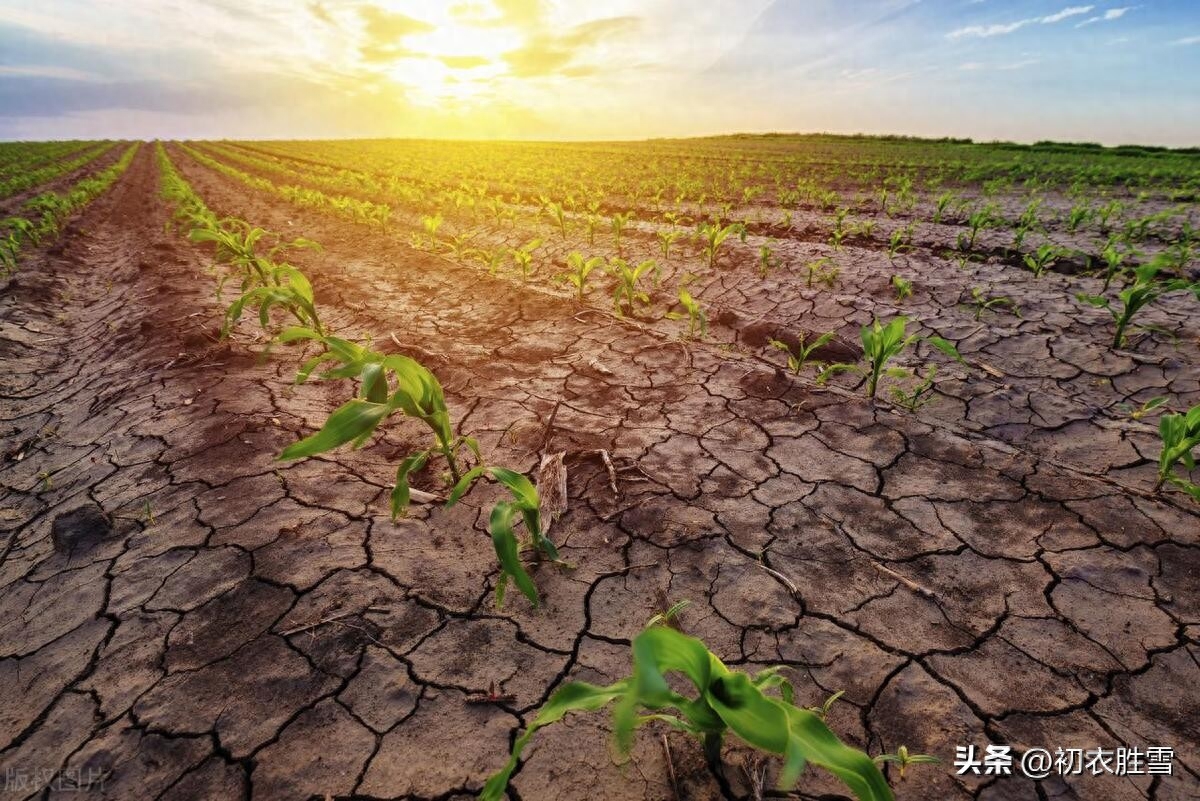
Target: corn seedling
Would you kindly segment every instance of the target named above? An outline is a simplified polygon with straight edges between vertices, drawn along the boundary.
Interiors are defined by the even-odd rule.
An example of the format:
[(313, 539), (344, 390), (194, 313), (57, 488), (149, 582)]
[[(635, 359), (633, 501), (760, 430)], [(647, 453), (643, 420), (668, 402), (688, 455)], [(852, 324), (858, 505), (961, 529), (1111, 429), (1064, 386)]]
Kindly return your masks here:
[(462, 477), (457, 456), (465, 446), (481, 461), (478, 444), (472, 437), (455, 436), (441, 385), (431, 371), (411, 358), (396, 354), (383, 354), (338, 337), (323, 335), (310, 327), (289, 327), (279, 334), (281, 342), (312, 341), (322, 346), (325, 351), (302, 364), (296, 382), (305, 382), (317, 367), (324, 365), (323, 378), (358, 378), (360, 385), (359, 395), (332, 412), (320, 430), (284, 449), (279, 458), (285, 460), (304, 458), (329, 451), (349, 442), (357, 449), (366, 442), (385, 419), (397, 411), (424, 423), (434, 435), (434, 445), (403, 460), (397, 470), (395, 486), (391, 494), (391, 510), (393, 519), (403, 514), (409, 504), (409, 475), (422, 469), (433, 454), (441, 454), (446, 460), (452, 479), (457, 482)]
[[(937, 369), (936, 364), (930, 364), (927, 369), (925, 377), (911, 390), (906, 390), (901, 387), (891, 387), (890, 396), (895, 403), (911, 412), (915, 411), (933, 399), (933, 387)], [(899, 377), (908, 372), (893, 371), (888, 374)]]
[(266, 331), (270, 331), (270, 313), (273, 308), (279, 308), (292, 317), (298, 326), (310, 328), (320, 336), (324, 333), (315, 305), (311, 283), (300, 271), (287, 265), (273, 265), (267, 275), (267, 283), (249, 289), (232, 302), (226, 312), (221, 334), (222, 338), (228, 337), (233, 327), (239, 320), (247, 306), (258, 307), (260, 325)]
[(944, 191), (937, 199), (934, 214), (931, 221), (936, 225), (942, 222), (949, 207), (956, 197), (952, 191)]
[(526, 476), (506, 468), (480, 465), (465, 474), (458, 480), (447, 501), (447, 507), (453, 507), (479, 478), (486, 475), (501, 484), (510, 492), (512, 499), (498, 502), (493, 508), (489, 520), (488, 528), (501, 569), (495, 591), (496, 605), (502, 606), (506, 592), (507, 584), (510, 579), (535, 607), (539, 604), (539, 596), (532, 580), (520, 560), (520, 546), (514, 527), (518, 516), (524, 523), (535, 551), (555, 561), (559, 560), (558, 550), (551, 540), (544, 535), (538, 491), (535, 486)]
[(911, 224), (895, 230), (890, 235), (887, 253), (889, 260), (894, 260), (897, 255), (912, 250), (912, 239), (914, 232), (914, 224)]
[(710, 271), (714, 268), (719, 251), (723, 243), (732, 235), (745, 230), (740, 224), (733, 223), (723, 226), (716, 222), (710, 223), (700, 223), (698, 233), (702, 241), (702, 251), (707, 266)]
[(538, 239), (534, 239), (527, 242), (518, 248), (510, 249), (509, 253), (514, 265), (518, 269), (524, 281), (528, 281), (532, 274), (532, 261), (533, 251), (542, 245), (542, 240)]
[(1004, 306), (1009, 308), (1015, 315), (1020, 316), (1019, 311), (1013, 301), (1008, 296), (988, 296), (978, 287), (971, 287), (971, 303), (975, 308), (974, 319), (977, 321), (981, 319), (983, 312), (993, 310), (997, 307)]
[(787, 367), (794, 374), (799, 375), (806, 365), (813, 364), (820, 370), (824, 363), (812, 361), (810, 357), (812, 353), (832, 340), (835, 336), (834, 332), (828, 332), (818, 336), (810, 342), (806, 342), (806, 332), (801, 332), (794, 347), (782, 341), (776, 340), (770, 340), (770, 346), (787, 353)]
[[(897, 377), (910, 377), (909, 371), (898, 368), (894, 369), (888, 368), (889, 362), (919, 338), (916, 334), (905, 336), (908, 319), (900, 315), (885, 325), (875, 318), (870, 325), (861, 327), (860, 335), (867, 363), (864, 368), (856, 364), (838, 363), (829, 366), (822, 371), (818, 379), (822, 383), (840, 372), (857, 372), (866, 377), (866, 393), (868, 398), (875, 398), (880, 378), (885, 375)], [(931, 336), (924, 339), (942, 352), (960, 362), (962, 358), (953, 344), (940, 337)]]
[(1112, 217), (1120, 213), (1124, 207), (1119, 201), (1113, 200), (1099, 208), (1096, 213), (1096, 218), (1102, 230), (1107, 231), (1110, 226), (1110, 222)]
[(1138, 421), (1161, 411), (1168, 411), (1165, 407), (1168, 398), (1161, 396), (1157, 396), (1143, 403), (1138, 408), (1132, 408), (1126, 404), (1120, 404), (1117, 408), (1121, 410), (1132, 420)]
[(1017, 225), (1021, 228), (1028, 230), (1036, 229), (1039, 225), (1039, 215), (1043, 202), (1041, 198), (1033, 198), (1025, 208), (1017, 221)]
[(1038, 247), (1034, 253), (1028, 253), (1023, 256), (1023, 261), (1025, 265), (1038, 279), (1059, 259), (1066, 253), (1063, 249), (1051, 244), (1045, 244)]
[(1158, 479), (1154, 489), (1159, 490), (1168, 482), (1182, 490), (1196, 500), (1200, 502), (1200, 487), (1175, 473), (1176, 466), (1182, 464), (1188, 472), (1195, 470), (1196, 460), (1193, 452), (1200, 444), (1200, 405), (1196, 405), (1183, 414), (1175, 413), (1164, 414), (1160, 421), (1159, 431), (1162, 444), (1159, 461)]
[(994, 226), (998, 220), (995, 206), (988, 204), (970, 214), (967, 221), (969, 231), (960, 234), (958, 242), (960, 250), (968, 251), (974, 249), (978, 236), (981, 231)]
[[(487, 781), (480, 796), (481, 801), (500, 801), (525, 748), (538, 730), (561, 720), (571, 712), (595, 712), (615, 702), (613, 717), (616, 744), (623, 755), (631, 751), (635, 729), (648, 722), (659, 721), (700, 738), (708, 762), (715, 768), (719, 763), (722, 743), (729, 731), (757, 750), (785, 758), (778, 784), (785, 791), (793, 787), (808, 762), (834, 773), (860, 801), (892, 801), (893, 795), (876, 763), (866, 754), (843, 743), (814, 712), (795, 706), (792, 685), (774, 667), (753, 675), (730, 669), (699, 640), (662, 625), (647, 628), (633, 640), (633, 675), (606, 687), (572, 681), (556, 691), (514, 743), (508, 763)], [(684, 696), (668, 683), (667, 674), (681, 673), (695, 690), (695, 697)]]
[(1073, 234), (1093, 216), (1093, 211), (1088, 203), (1081, 203), (1072, 207), (1067, 216), (1067, 231)]
[(565, 239), (567, 235), (567, 218), (562, 204), (551, 202), (545, 203), (545, 209), (555, 222), (559, 229), (561, 237)]
[[(678, 618), (682, 611), (690, 605), (690, 601), (685, 599), (668, 606), (662, 611), (654, 614), (646, 623), (646, 627), (659, 625), (668, 627), (679, 630)], [(666, 606), (666, 600), (664, 596), (661, 602)]]
[(624, 259), (618, 258), (609, 259), (607, 270), (617, 281), (617, 286), (613, 293), (614, 309), (618, 315), (622, 315), (622, 303), (630, 314), (635, 313), (635, 304), (639, 303), (648, 305), (650, 301), (648, 294), (640, 288), (640, 283), (645, 274), (657, 267), (656, 262), (649, 260), (644, 261), (635, 267), (631, 267)]
[(671, 249), (676, 241), (684, 235), (681, 231), (673, 230), (661, 230), (657, 232), (660, 248), (664, 261), (669, 261), (670, 257)]
[(895, 754), (884, 754), (874, 757), (874, 761), (878, 764), (891, 763), (896, 764), (898, 768), (898, 776), (901, 781), (905, 780), (905, 772), (910, 765), (921, 764), (935, 764), (941, 761), (938, 757), (921, 754), (910, 754), (905, 745), (900, 745)]
[(589, 276), (595, 269), (603, 267), (603, 257), (593, 257), (587, 260), (580, 252), (574, 251), (568, 255), (567, 260), (569, 271), (562, 276), (567, 282), (576, 287), (578, 299), (582, 301), (585, 295)]
[(902, 301), (911, 296), (913, 289), (912, 281), (906, 279), (898, 275), (891, 276), (891, 284), (895, 292), (897, 301)]
[(468, 231), (461, 234), (452, 235), (450, 239), (443, 243), (447, 252), (457, 260), (463, 260), (469, 256), (474, 251), (470, 246), (472, 242), (479, 233), (476, 231)]
[(760, 277), (765, 279), (771, 270), (775, 268), (778, 264), (778, 259), (774, 254), (770, 246), (764, 244), (759, 247), (758, 268)]
[(615, 245), (618, 256), (622, 256), (622, 237), (624, 231), (632, 220), (635, 212), (631, 210), (624, 213), (615, 213), (612, 217), (610, 221), (611, 228), (613, 232)]
[[(829, 257), (823, 257), (804, 265), (807, 272), (806, 283), (806, 287), (812, 288), (814, 281), (826, 281), (826, 276), (832, 271), (833, 277), (836, 278), (837, 271), (837, 267), (832, 267), (828, 270), (824, 269), (833, 262)], [(827, 281), (831, 286), (831, 282)]]
[(686, 288), (680, 288), (678, 296), (678, 302), (684, 309), (684, 313), (670, 312), (666, 316), (671, 319), (679, 319), (686, 315), (689, 322), (688, 339), (702, 338), (707, 335), (707, 316), (703, 309)]
[(1122, 271), (1124, 263), (1129, 254), (1120, 251), (1115, 247), (1115, 243), (1111, 238), (1102, 251), (1100, 255), (1105, 264), (1105, 268), (1103, 291), (1107, 291), (1113, 279)]
[(822, 721), (826, 721), (831, 710), (834, 704), (845, 694), (845, 690), (839, 690), (828, 697), (822, 705), (817, 707), (808, 707), (807, 709), (818, 717)]
[(421, 220), (426, 246), (430, 249), (435, 249), (438, 244), (437, 233), (444, 221), (443, 217), (439, 214), (431, 216), (423, 216)]
[(1117, 328), (1111, 346), (1118, 350), (1124, 342), (1126, 329), (1139, 311), (1162, 295), (1173, 291), (1186, 290), (1192, 292), (1200, 301), (1200, 283), (1193, 283), (1184, 278), (1161, 280), (1157, 277), (1163, 266), (1161, 262), (1156, 260), (1140, 266), (1133, 271), (1134, 281), (1120, 292), (1116, 304), (1104, 297), (1096, 295), (1076, 294), (1077, 299), (1090, 305), (1108, 310), (1113, 317)]

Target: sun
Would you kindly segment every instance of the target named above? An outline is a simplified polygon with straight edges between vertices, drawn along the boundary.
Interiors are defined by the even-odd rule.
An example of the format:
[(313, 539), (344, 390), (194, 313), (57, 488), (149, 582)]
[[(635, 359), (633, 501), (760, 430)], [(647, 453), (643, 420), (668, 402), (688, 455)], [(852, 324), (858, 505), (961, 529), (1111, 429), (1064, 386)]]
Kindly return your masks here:
[(523, 34), (518, 28), (490, 24), (486, 9), (472, 5), (424, 4), (420, 7), (422, 30), (405, 35), (398, 44), (401, 51), (384, 69), (388, 77), (403, 88), (408, 99), (419, 105), (436, 106), (451, 103), (462, 105), (482, 100), (492, 95), (497, 82), (509, 73), (509, 66), (503, 55), (520, 47), (523, 41)]

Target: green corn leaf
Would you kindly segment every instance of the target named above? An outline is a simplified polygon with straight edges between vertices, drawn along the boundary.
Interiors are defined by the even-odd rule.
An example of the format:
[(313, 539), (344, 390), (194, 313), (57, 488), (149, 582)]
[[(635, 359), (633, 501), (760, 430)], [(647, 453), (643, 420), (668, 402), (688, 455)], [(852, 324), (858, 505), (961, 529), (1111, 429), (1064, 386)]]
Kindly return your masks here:
[(454, 506), (470, 488), (476, 479), (477, 479), (489, 469), (485, 466), (481, 465), (470, 470), (462, 476), (452, 490), (447, 500), (446, 504), (447, 508)]
[[(501, 467), (492, 467), (489, 471), (493, 478), (510, 490), (517, 502), (523, 507), (529, 507), (538, 508), (538, 497), (536, 489), (532, 482), (524, 475), (515, 471)], [(531, 533), (540, 534), (540, 531)]]
[(387, 403), (388, 391), (388, 385), (382, 364), (370, 363), (364, 366), (361, 375), (361, 394), (363, 398), (374, 403), (383, 404)]
[(489, 523), (489, 530), (491, 534), (495, 551), (502, 569), (501, 577), (497, 584), (497, 607), (503, 604), (503, 585), (510, 577), (535, 608), (539, 605), (539, 598), (535, 585), (520, 560), (518, 543), (513, 530), (513, 522), (519, 511), (514, 504), (507, 502), (499, 502), (494, 506)]
[(705, 699), (732, 731), (750, 745), (775, 754), (785, 754), (788, 746), (788, 720), (782, 704), (766, 697), (753, 683), (748, 675), (738, 672), (728, 672), (714, 677), (704, 694)]
[(947, 340), (938, 336), (930, 336), (925, 340), (946, 355), (961, 363), (965, 363), (963, 358), (955, 346)]
[(504, 767), (487, 781), (479, 797), (480, 801), (502, 801), (510, 777), (517, 766), (522, 752), (536, 731), (544, 726), (557, 722), (572, 711), (596, 711), (628, 691), (628, 681), (622, 681), (608, 687), (602, 687), (582, 682), (570, 682), (555, 692), (539, 712), (533, 723), (516, 741), (510, 758)]
[(287, 326), (281, 330), (277, 337), (280, 342), (287, 343), (303, 340), (320, 340), (324, 338), (317, 332), (309, 327), (297, 326)]
[(387, 404), (374, 403), (361, 399), (352, 399), (333, 412), (319, 431), (285, 448), (278, 458), (285, 460), (302, 458), (326, 452), (348, 442), (353, 442), (354, 447), (360, 446), (371, 434), (379, 424), (392, 410)]
[(410, 503), (410, 490), (408, 477), (411, 473), (419, 471), (425, 466), (430, 454), (428, 450), (407, 457), (400, 464), (397, 469), (395, 486), (390, 494), (390, 508), (393, 521), (405, 513)]
[(872, 759), (864, 753), (843, 744), (821, 719), (813, 712), (788, 705), (787, 710), (792, 737), (809, 762), (828, 770), (844, 782), (860, 801), (893, 801), (892, 791)]

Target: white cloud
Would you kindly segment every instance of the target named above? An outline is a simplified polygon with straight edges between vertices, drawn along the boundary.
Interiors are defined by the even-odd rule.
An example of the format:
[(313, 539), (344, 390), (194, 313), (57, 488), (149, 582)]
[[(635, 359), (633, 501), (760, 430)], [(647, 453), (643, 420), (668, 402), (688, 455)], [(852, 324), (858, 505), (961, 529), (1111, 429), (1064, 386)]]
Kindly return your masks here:
[(96, 76), (82, 70), (63, 66), (45, 65), (0, 65), (0, 76), (32, 77), (37, 78), (47, 78), (87, 82), (99, 80)]
[(1044, 24), (1051, 24), (1061, 21), (1070, 17), (1088, 13), (1095, 7), (1088, 4), (1088, 6), (1075, 6), (1066, 8), (1059, 12), (1041, 18), (1040, 22)]
[(1027, 58), (1018, 61), (1002, 63), (968, 62), (962, 64), (957, 68), (961, 71), (977, 72), (986, 71), (1010, 71), (1022, 69), (1040, 63), (1040, 59), (1034, 58)]
[(1115, 20), (1120, 18), (1130, 11), (1140, 7), (1138, 6), (1129, 6), (1116, 8), (1106, 10), (1102, 15), (1097, 15), (1089, 18), (1077, 24), (1075, 27), (1080, 28), (1098, 22)]
[(1181, 46), (1200, 44), (1200, 36), (1192, 36), (1179, 39), (1171, 42), (1172, 45)]
[(1095, 7), (1091, 5), (1067, 7), (1056, 13), (1040, 17), (1033, 17), (1002, 24), (968, 26), (954, 30), (947, 34), (947, 38), (954, 39), (971, 37), (978, 38), (985, 38), (1012, 33), (1022, 28), (1035, 24), (1053, 24), (1072, 17), (1090, 13)]

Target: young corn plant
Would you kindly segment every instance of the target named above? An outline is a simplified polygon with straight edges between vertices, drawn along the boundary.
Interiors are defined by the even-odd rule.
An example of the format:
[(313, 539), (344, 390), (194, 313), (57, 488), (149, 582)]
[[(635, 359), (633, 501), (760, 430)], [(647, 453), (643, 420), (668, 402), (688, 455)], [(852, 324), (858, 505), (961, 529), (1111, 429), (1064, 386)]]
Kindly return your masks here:
[(910, 389), (894, 386), (890, 388), (890, 396), (893, 402), (913, 413), (932, 400), (934, 396), (932, 392), (937, 371), (937, 366), (931, 363), (927, 368), (925, 377), (914, 387)]
[(470, 245), (478, 235), (477, 231), (471, 230), (456, 235), (452, 235), (450, 239), (442, 243), (445, 248), (447, 253), (456, 259), (461, 261), (473, 254), (474, 250)]
[(615, 213), (610, 220), (611, 228), (613, 232), (616, 251), (619, 258), (622, 254), (622, 241), (623, 233), (634, 217), (634, 211), (630, 210), (623, 213)]
[(1140, 266), (1133, 271), (1133, 282), (1120, 292), (1115, 303), (1102, 296), (1097, 295), (1077, 294), (1077, 299), (1090, 305), (1108, 310), (1113, 317), (1116, 328), (1111, 348), (1118, 349), (1124, 344), (1127, 329), (1138, 312), (1162, 295), (1173, 291), (1186, 290), (1192, 292), (1200, 301), (1200, 283), (1194, 283), (1182, 278), (1163, 280), (1158, 278), (1158, 274), (1163, 268), (1162, 262), (1156, 260)]
[(619, 317), (623, 314), (622, 303), (629, 314), (635, 314), (636, 304), (650, 305), (649, 295), (641, 288), (641, 281), (646, 274), (657, 267), (656, 262), (652, 260), (643, 261), (635, 267), (630, 266), (624, 259), (614, 258), (609, 260), (607, 270), (618, 282), (613, 294), (614, 308)]
[[(839, 372), (856, 372), (866, 377), (866, 396), (872, 399), (876, 397), (879, 380), (885, 375), (900, 378), (911, 376), (910, 372), (901, 368), (887, 368), (890, 362), (919, 338), (917, 334), (905, 335), (908, 322), (907, 317), (899, 316), (885, 325), (877, 318), (871, 324), (862, 327), (860, 333), (866, 365), (839, 363), (830, 365), (821, 372), (818, 380), (823, 382)], [(940, 337), (931, 336), (924, 339), (950, 357), (961, 362), (962, 358), (952, 343)]]
[(1121, 251), (1116, 248), (1114, 240), (1110, 239), (1101, 252), (1101, 259), (1105, 264), (1103, 291), (1107, 292), (1113, 279), (1123, 271), (1124, 264), (1130, 253)]
[(231, 303), (226, 312), (221, 334), (222, 339), (228, 337), (234, 325), (238, 322), (247, 306), (258, 308), (260, 325), (266, 332), (271, 330), (270, 313), (273, 308), (279, 308), (293, 318), (298, 326), (309, 328), (319, 336), (325, 334), (315, 306), (312, 285), (302, 272), (288, 265), (273, 265), (268, 274), (268, 283), (250, 288)]
[(1094, 212), (1088, 203), (1084, 202), (1076, 205), (1071, 208), (1068, 214), (1067, 221), (1067, 229), (1069, 233), (1074, 233), (1092, 217)]
[(805, 265), (805, 269), (807, 273), (806, 280), (806, 287), (812, 288), (814, 281), (824, 282), (830, 287), (835, 282), (840, 269), (832, 265), (832, 259), (828, 257), (822, 257)]
[(775, 256), (771, 246), (763, 244), (759, 247), (758, 268), (760, 277), (765, 279), (771, 270), (778, 266), (780, 260)]
[(661, 230), (657, 232), (657, 237), (659, 241), (660, 249), (664, 261), (669, 261), (672, 247), (683, 236), (683, 232), (673, 229), (669, 230)]
[(939, 225), (945, 217), (947, 211), (956, 198), (955, 193), (951, 191), (945, 191), (937, 198), (932, 222)]
[(998, 215), (995, 205), (987, 204), (971, 213), (967, 219), (968, 231), (960, 234), (958, 241), (959, 249), (965, 251), (973, 250), (980, 232), (984, 230), (995, 226), (998, 220)]
[(897, 301), (902, 301), (911, 296), (913, 291), (913, 282), (898, 275), (891, 276), (891, 284), (895, 292)]
[(1051, 244), (1042, 244), (1035, 252), (1024, 254), (1023, 261), (1026, 267), (1038, 278), (1042, 277), (1046, 270), (1052, 267), (1054, 263), (1066, 254), (1066, 250)]
[(1027, 231), (1039, 228), (1040, 224), (1039, 215), (1044, 201), (1040, 198), (1033, 198), (1023, 211), (1017, 221), (1018, 228)]
[(1165, 396), (1157, 396), (1143, 403), (1135, 409), (1126, 404), (1119, 404), (1116, 408), (1120, 410), (1124, 413), (1132, 420), (1137, 421), (1152, 415), (1156, 413), (1170, 411), (1165, 407), (1168, 400)]
[(1183, 414), (1173, 413), (1163, 415), (1160, 419), (1159, 431), (1162, 444), (1159, 461), (1158, 478), (1155, 489), (1160, 490), (1165, 483), (1170, 483), (1185, 492), (1195, 500), (1200, 502), (1200, 486), (1191, 483), (1187, 478), (1177, 475), (1175, 471), (1176, 466), (1182, 464), (1187, 471), (1193, 471), (1196, 466), (1194, 451), (1200, 444), (1200, 404)]
[(598, 268), (603, 269), (604, 259), (600, 257), (585, 258), (581, 253), (574, 251), (567, 256), (568, 271), (562, 275), (564, 280), (576, 287), (578, 300), (582, 301), (586, 293), (588, 279), (591, 273)]
[(810, 341), (806, 341), (806, 332), (801, 332), (797, 338), (797, 342), (794, 347), (780, 340), (770, 340), (771, 346), (787, 354), (787, 367), (793, 374), (798, 375), (803, 371), (806, 366), (812, 364), (820, 371), (824, 365), (824, 362), (812, 360), (811, 356), (814, 351), (830, 342), (835, 336), (834, 332), (827, 332), (816, 337)]
[(985, 311), (991, 311), (999, 307), (1007, 307), (1013, 314), (1020, 316), (1019, 311), (1012, 299), (1006, 296), (987, 296), (980, 287), (971, 287), (971, 304), (975, 309), (974, 320), (979, 321)]
[(465, 447), (482, 463), (478, 443), (472, 437), (455, 435), (440, 383), (431, 371), (411, 358), (396, 354), (383, 354), (341, 338), (322, 334), (315, 329), (298, 326), (285, 329), (278, 335), (281, 342), (311, 341), (322, 346), (323, 352), (304, 363), (297, 374), (297, 384), (306, 381), (317, 367), (324, 366), (322, 378), (356, 378), (359, 382), (359, 395), (331, 413), (320, 430), (284, 449), (278, 458), (285, 460), (304, 458), (327, 452), (349, 442), (356, 449), (365, 443), (383, 421), (398, 412), (424, 423), (434, 436), (431, 446), (404, 459), (397, 468), (396, 483), (390, 497), (392, 518), (397, 518), (405, 512), (410, 502), (409, 476), (423, 468), (433, 455), (445, 457), (451, 478), (456, 483), (462, 478), (459, 457)]
[(702, 252), (707, 266), (710, 271), (714, 268), (721, 247), (730, 236), (741, 233), (744, 229), (739, 223), (733, 223), (723, 226), (715, 222), (710, 223), (704, 222), (699, 225), (698, 233), (702, 241)]
[(312, 240), (301, 238), (277, 243), (264, 254), (258, 252), (259, 245), (268, 234), (266, 230), (236, 218), (227, 218), (217, 221), (205, 210), (188, 218), (192, 226), (187, 238), (193, 242), (209, 242), (215, 246), (215, 261), (231, 269), (218, 279), (217, 291), (219, 295), (225, 283), (236, 274), (241, 275), (240, 289), (243, 293), (257, 286), (269, 286), (272, 282), (272, 273), (276, 266), (275, 258), (286, 250), (306, 249), (321, 250), (320, 245)]
[(1110, 222), (1112, 218), (1123, 210), (1124, 206), (1120, 201), (1113, 200), (1100, 207), (1096, 212), (1096, 218), (1102, 231), (1107, 232), (1110, 228)]
[(545, 209), (559, 228), (560, 234), (564, 240), (567, 236), (567, 219), (565, 211), (562, 204), (553, 202), (546, 202)]
[[(616, 702), (613, 715), (615, 742), (622, 754), (629, 754), (637, 727), (656, 720), (698, 737), (711, 767), (718, 769), (723, 741), (730, 732), (755, 749), (784, 758), (778, 781), (782, 792), (793, 788), (807, 763), (823, 768), (838, 778), (859, 801), (893, 801), (892, 792), (875, 762), (866, 753), (845, 745), (817, 714), (795, 705), (793, 687), (774, 667), (753, 675), (728, 668), (703, 642), (663, 625), (649, 626), (633, 640), (633, 675), (605, 687), (573, 681), (557, 690), (540, 710), (530, 725), (515, 741), (508, 762), (485, 783), (480, 801), (500, 801), (527, 745), (537, 731), (559, 721), (572, 712), (595, 712)], [(695, 696), (683, 695), (667, 677), (678, 673), (694, 688)]]
[(540, 599), (532, 579), (519, 558), (521, 548), (514, 525), (518, 519), (522, 520), (536, 552), (554, 561), (560, 561), (559, 553), (553, 542), (545, 536), (540, 510), (540, 499), (535, 485), (523, 474), (502, 467), (479, 465), (462, 476), (455, 485), (447, 501), (447, 509), (458, 502), (478, 478), (486, 476), (506, 487), (513, 499), (496, 503), (490, 515), (488, 527), (501, 569), (495, 591), (496, 607), (502, 607), (508, 584), (510, 579), (534, 607), (538, 606)]
[(684, 308), (684, 313), (670, 312), (666, 316), (671, 319), (680, 319), (686, 316), (689, 322), (687, 337), (691, 339), (704, 338), (707, 334), (707, 316), (703, 309), (691, 294), (686, 287), (681, 287), (678, 296), (678, 303)]
[(837, 701), (845, 694), (845, 690), (839, 690), (828, 697), (820, 706), (806, 708), (819, 717), (820, 720), (826, 721), (832, 708)]
[(510, 249), (509, 253), (514, 265), (518, 269), (524, 281), (528, 281), (532, 274), (533, 268), (532, 264), (533, 256), (533, 252), (542, 245), (542, 239), (534, 239), (527, 242), (518, 248)]
[(423, 216), (421, 221), (425, 239), (417, 241), (423, 241), (426, 248), (433, 250), (437, 249), (439, 242), (437, 236), (437, 232), (444, 222), (443, 218), (439, 213), (431, 216)]
[(908, 750), (906, 745), (900, 745), (895, 754), (884, 754), (874, 757), (874, 761), (878, 764), (892, 763), (898, 767), (898, 778), (904, 782), (907, 768), (912, 765), (921, 764), (933, 764), (940, 763), (940, 759), (934, 756), (922, 754), (911, 754)]
[(914, 230), (914, 224), (910, 225), (894, 230), (890, 236), (887, 250), (887, 254), (889, 261), (893, 261), (897, 255), (908, 252), (913, 251), (912, 241)]

